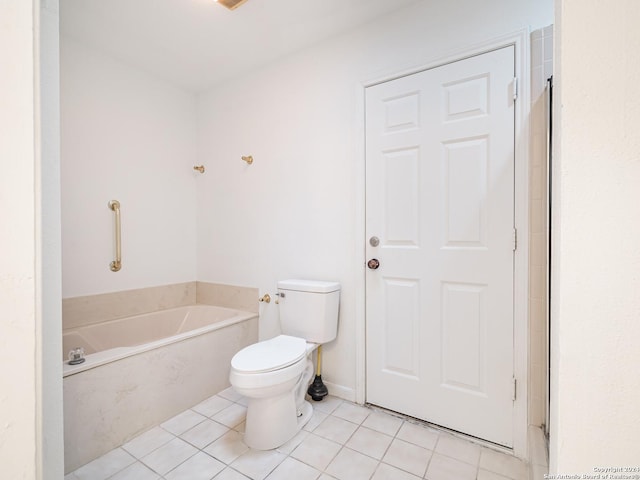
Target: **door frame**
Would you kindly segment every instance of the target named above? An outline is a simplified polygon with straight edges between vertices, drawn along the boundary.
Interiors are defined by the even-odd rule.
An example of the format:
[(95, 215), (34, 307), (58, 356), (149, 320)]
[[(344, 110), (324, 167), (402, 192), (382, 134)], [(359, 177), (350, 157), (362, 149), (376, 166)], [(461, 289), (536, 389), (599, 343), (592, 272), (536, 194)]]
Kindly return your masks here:
[(366, 403), (366, 282), (365, 277), (366, 247), (366, 199), (365, 102), (366, 88), (378, 84), (437, 67), (494, 50), (513, 45), (515, 52), (515, 70), (518, 81), (518, 100), (515, 104), (515, 115), (514, 222), (518, 232), (518, 243), (514, 258), (514, 374), (517, 380), (517, 394), (513, 412), (513, 454), (519, 458), (528, 459), (527, 433), (528, 429), (529, 383), (529, 250), (529, 170), (530, 58), (529, 29), (523, 29), (516, 32), (471, 45), (417, 65), (402, 65), (392, 66), (387, 73), (363, 81), (356, 86), (356, 134), (357, 138), (356, 167), (356, 249), (357, 275), (355, 283), (356, 305), (355, 313), (356, 367), (355, 401), (361, 404)]

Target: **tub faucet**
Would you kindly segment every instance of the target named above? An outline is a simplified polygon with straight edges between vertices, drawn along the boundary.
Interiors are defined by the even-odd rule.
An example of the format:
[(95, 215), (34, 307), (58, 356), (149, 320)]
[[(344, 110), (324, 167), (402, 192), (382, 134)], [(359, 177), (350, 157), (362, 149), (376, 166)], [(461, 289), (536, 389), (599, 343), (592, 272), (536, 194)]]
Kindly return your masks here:
[(83, 348), (81, 347), (76, 347), (69, 352), (68, 357), (69, 361), (68, 362), (69, 365), (75, 365), (83, 363), (85, 360), (85, 356), (84, 358), (85, 353)]

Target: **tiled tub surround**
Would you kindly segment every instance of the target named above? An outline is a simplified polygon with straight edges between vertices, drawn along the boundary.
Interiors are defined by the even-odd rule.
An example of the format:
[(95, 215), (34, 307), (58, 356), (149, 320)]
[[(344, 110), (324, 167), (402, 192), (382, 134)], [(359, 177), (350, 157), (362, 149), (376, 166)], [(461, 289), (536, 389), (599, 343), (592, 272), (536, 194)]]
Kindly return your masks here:
[[(124, 443), (141, 433), (227, 387), (230, 359), (237, 351), (258, 340), (258, 318), (255, 312), (238, 312), (231, 317), (228, 309), (216, 307), (196, 306), (199, 316), (195, 330), (180, 333), (172, 340), (151, 338), (150, 343), (131, 347), (130, 356), (110, 362), (104, 358), (111, 355), (106, 351), (87, 356), (83, 369), (98, 357), (100, 365), (78, 372), (66, 368), (66, 375), (63, 381), (65, 428), (65, 471), (71, 471)], [(135, 317), (96, 323), (87, 327), (67, 328), (65, 334), (86, 329), (106, 329), (111, 324), (130, 323)], [(214, 323), (207, 327), (201, 324), (207, 308)], [(162, 322), (152, 329), (147, 317), (147, 324), (141, 331), (148, 330), (155, 335)], [(166, 316), (167, 310), (137, 317)], [(122, 350), (115, 349), (116, 356), (121, 356)], [(114, 295), (127, 296), (127, 292), (122, 292)], [(184, 311), (189, 308), (182, 307), (174, 310)]]
[(459, 480), (524, 480), (528, 478), (525, 464), (511, 456), (418, 423), (328, 396), (321, 402), (314, 402), (314, 412), (310, 421), (297, 436), (277, 450), (261, 451), (249, 449), (242, 442), (246, 409), (244, 399), (229, 388), (176, 416), (66, 476), (64, 480), (248, 480)]
[(258, 309), (257, 301), (259, 293), (258, 288), (244, 287), (196, 281), (183, 283), (145, 288), (63, 299), (62, 303), (63, 315), (63, 330), (161, 310), (196, 304), (203, 304), (214, 305), (257, 313)]

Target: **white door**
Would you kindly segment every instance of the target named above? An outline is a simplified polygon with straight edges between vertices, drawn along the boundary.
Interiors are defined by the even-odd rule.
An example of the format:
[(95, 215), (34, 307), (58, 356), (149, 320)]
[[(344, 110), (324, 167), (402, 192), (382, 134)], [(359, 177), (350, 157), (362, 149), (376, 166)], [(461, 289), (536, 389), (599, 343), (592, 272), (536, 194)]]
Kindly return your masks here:
[(513, 446), (513, 393), (514, 119), (514, 47), (504, 48), (367, 88), (366, 93), (366, 204), (367, 258), (379, 260), (379, 269), (366, 268), (366, 397), (368, 402), (506, 446)]

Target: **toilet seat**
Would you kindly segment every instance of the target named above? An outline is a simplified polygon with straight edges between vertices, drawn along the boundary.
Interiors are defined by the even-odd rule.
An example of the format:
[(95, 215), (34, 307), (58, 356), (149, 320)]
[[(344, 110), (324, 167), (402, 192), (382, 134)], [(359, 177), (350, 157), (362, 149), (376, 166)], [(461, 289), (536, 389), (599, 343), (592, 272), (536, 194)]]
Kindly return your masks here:
[(305, 340), (301, 338), (284, 335), (280, 335), (271, 339), (253, 344), (241, 350), (235, 354), (231, 361), (231, 366), (237, 373), (246, 374), (257, 374), (271, 372), (283, 369), (297, 363), (307, 355), (307, 344)]

